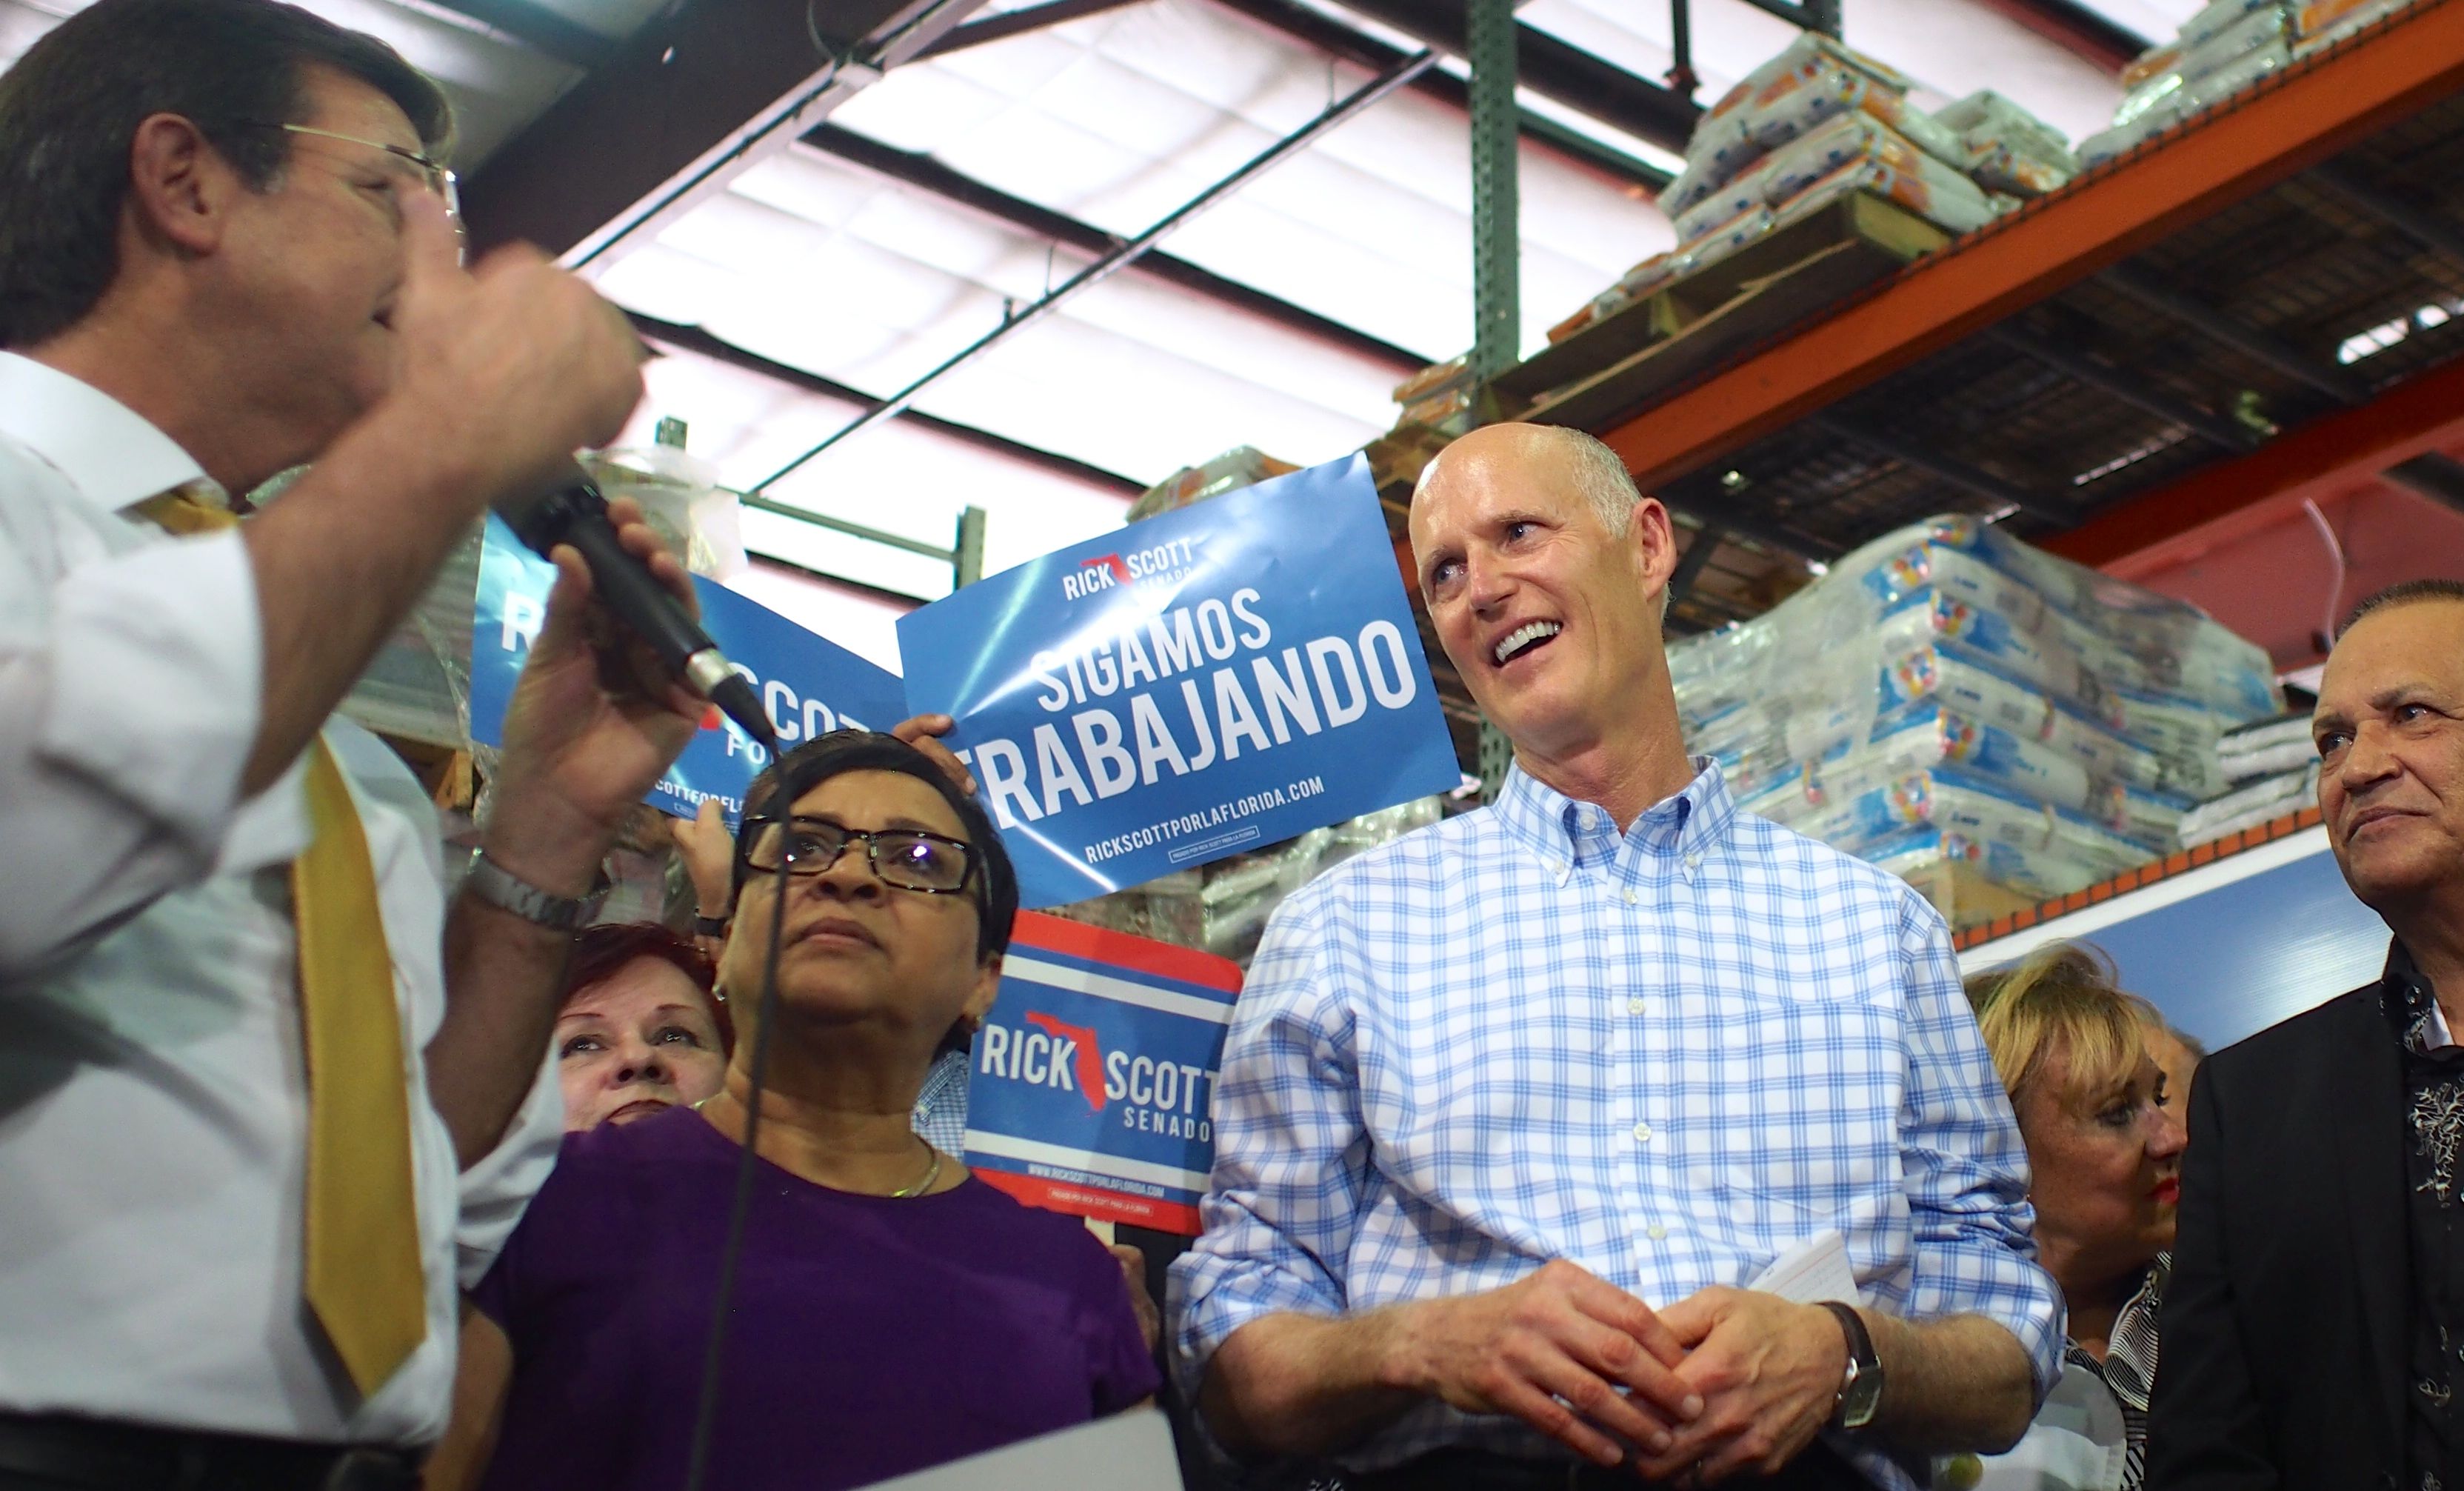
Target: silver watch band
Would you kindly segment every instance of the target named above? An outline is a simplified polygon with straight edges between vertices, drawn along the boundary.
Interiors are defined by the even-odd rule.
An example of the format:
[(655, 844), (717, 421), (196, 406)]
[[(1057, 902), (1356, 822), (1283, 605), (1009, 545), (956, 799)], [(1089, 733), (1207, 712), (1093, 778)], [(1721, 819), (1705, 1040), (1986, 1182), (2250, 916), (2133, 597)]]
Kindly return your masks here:
[(465, 878), (463, 887), (483, 902), (543, 928), (571, 933), (580, 932), (592, 922), (605, 899), (604, 891), (579, 898), (555, 896), (522, 880), (491, 860), (484, 852), (475, 856)]

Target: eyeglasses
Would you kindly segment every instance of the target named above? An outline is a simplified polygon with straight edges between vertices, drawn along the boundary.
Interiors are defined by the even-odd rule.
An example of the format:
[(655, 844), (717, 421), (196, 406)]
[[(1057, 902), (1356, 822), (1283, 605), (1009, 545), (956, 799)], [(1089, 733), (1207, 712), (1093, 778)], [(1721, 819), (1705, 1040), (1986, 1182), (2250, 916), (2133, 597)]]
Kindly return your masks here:
[(836, 864), (850, 843), (864, 842), (871, 873), (887, 886), (930, 894), (963, 892), (976, 868), (978, 850), (965, 842), (919, 830), (890, 829), (862, 832), (821, 819), (764, 820), (749, 819), (743, 857), (748, 870), (776, 874), (783, 859), (790, 876), (819, 876)]
[(381, 151), (408, 163), (420, 171), (426, 188), (442, 201), (450, 217), (459, 223), (458, 179), (453, 171), (432, 158), (404, 146), (299, 124), (253, 121), (241, 121), (251, 126), (351, 143)]

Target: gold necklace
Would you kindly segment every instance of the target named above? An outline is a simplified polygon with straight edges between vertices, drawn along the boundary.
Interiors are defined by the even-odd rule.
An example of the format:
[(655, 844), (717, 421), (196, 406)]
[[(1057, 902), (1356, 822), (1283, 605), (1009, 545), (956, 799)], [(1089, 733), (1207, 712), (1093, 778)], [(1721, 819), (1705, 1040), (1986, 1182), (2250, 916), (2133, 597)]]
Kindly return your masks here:
[[(924, 1173), (918, 1181), (907, 1187), (889, 1194), (889, 1198), (897, 1199), (913, 1198), (929, 1193), (941, 1172), (942, 1155), (938, 1149), (928, 1144), (929, 1164)], [(712, 1098), (706, 1098), (690, 1106), (694, 1110), (699, 1112)]]
[(911, 1198), (929, 1192), (940, 1173), (942, 1157), (938, 1149), (928, 1144), (928, 1151), (931, 1157), (926, 1173), (918, 1182), (904, 1189), (891, 1193), (891, 1198), (896, 1199)]

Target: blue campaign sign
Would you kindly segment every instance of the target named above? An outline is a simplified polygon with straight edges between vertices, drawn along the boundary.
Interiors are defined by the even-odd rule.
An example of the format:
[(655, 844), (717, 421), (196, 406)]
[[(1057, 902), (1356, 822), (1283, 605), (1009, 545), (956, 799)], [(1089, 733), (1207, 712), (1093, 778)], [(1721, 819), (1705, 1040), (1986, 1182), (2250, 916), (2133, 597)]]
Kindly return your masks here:
[(900, 619), (909, 707), (955, 716), (953, 743), (969, 761), (1014, 859), (1026, 907), (1083, 900), (1454, 786), (1461, 777), (1365, 458), (1356, 455), (1175, 511), (991, 577)]
[(983, 1179), (1031, 1205), (1194, 1236), (1213, 1154), (1210, 1103), (1230, 1013), (1243, 982), (1240, 968), (1223, 958), (1035, 913), (1019, 916), (996, 1000), (975, 1039), (968, 1096), (967, 1164)]
[[(898, 677), (719, 584), (695, 577), (704, 629), (757, 688), (781, 742), (789, 745), (843, 726), (886, 730), (908, 716)], [(492, 515), (487, 524), (474, 612), (470, 710), (473, 740), (501, 745), (503, 720), (520, 667), (541, 623), (556, 572)], [(728, 721), (707, 726), (646, 799), (665, 812), (691, 817), (705, 798), (719, 798), (731, 822), (740, 816), (744, 790), (767, 760), (767, 752)]]

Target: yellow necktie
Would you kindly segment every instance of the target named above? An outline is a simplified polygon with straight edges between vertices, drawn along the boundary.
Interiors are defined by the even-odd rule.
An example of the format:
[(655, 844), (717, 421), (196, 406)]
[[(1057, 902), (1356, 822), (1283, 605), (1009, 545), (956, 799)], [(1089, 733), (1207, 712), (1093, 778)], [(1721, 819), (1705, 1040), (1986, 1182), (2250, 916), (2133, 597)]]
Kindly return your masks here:
[[(305, 784), (313, 832), (310, 846), (292, 863), (292, 886), (309, 1099), (302, 1293), (363, 1398), (374, 1393), (420, 1344), (427, 1331), (425, 1283), (412, 1184), (407, 1065), (374, 869), (361, 822), (339, 766), (320, 738), (306, 753)], [(176, 535), (209, 532), (235, 524), (235, 515), (202, 501), (185, 488), (140, 504), (135, 513)]]

